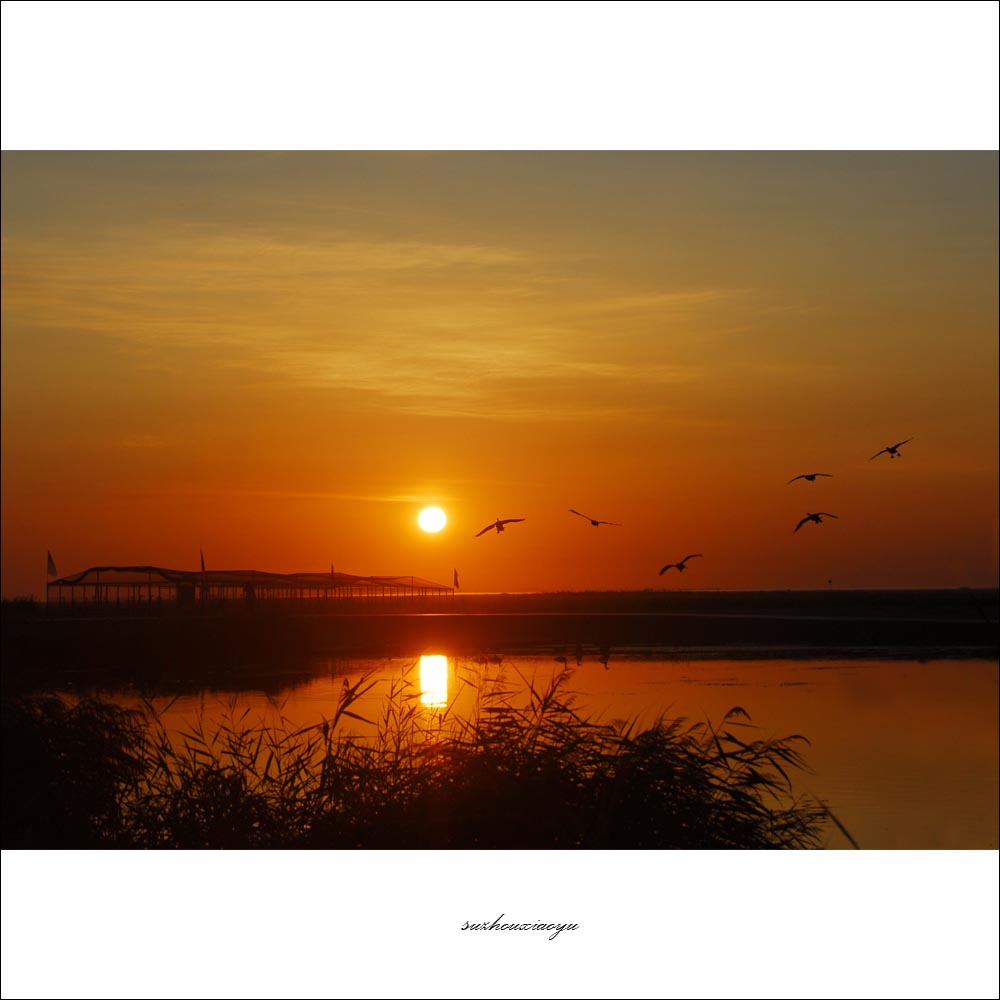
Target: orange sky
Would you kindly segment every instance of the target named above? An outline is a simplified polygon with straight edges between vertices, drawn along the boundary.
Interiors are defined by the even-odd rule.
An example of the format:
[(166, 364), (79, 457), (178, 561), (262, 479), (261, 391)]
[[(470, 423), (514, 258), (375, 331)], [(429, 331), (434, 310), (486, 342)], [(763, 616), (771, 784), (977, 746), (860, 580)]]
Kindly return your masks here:
[[(210, 567), (418, 575), (448, 583), (456, 566), (467, 591), (677, 587), (954, 586), (997, 584), (997, 155), (993, 153), (4, 153), (3, 338), (2, 595), (44, 594), (46, 549), (63, 575), (97, 564), (151, 564), (196, 570), (201, 548)], [(450, 524), (435, 537), (416, 529), (417, 511), (432, 501), (447, 511)], [(471, 537), (496, 516), (528, 518), (500, 536)], [(656, 571), (691, 552), (703, 552), (682, 579)], [(840, 519), (791, 531), (806, 511), (834, 511)], [(901, 460), (867, 460), (877, 449), (909, 437)], [(594, 529), (568, 512), (570, 506), (625, 526)], [(786, 484), (798, 472), (833, 472), (834, 479)]]

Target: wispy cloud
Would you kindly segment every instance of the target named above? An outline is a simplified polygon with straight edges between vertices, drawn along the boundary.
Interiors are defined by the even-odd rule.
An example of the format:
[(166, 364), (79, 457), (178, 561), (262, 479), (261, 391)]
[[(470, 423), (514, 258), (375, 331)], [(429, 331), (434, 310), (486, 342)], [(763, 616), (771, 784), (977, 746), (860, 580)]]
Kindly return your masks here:
[(36, 327), (67, 326), (142, 342), (166, 337), (205, 344), (280, 335), (284, 324), (293, 329), (307, 318), (315, 324), (317, 310), (338, 301), (349, 308), (365, 297), (427, 279), (428, 275), (482, 268), (494, 270), (526, 263), (523, 256), (509, 249), (479, 245), (319, 238), (314, 233), (270, 235), (254, 230), (237, 233), (206, 226), (172, 225), (146, 232), (114, 231), (83, 247), (56, 240), (5, 239), (4, 247), (4, 312)]
[(662, 315), (699, 308), (719, 302), (731, 302), (734, 298), (751, 294), (749, 289), (719, 287), (675, 290), (623, 295), (613, 295), (589, 300), (585, 298), (578, 304), (577, 311), (584, 313), (624, 313), (629, 315), (652, 314)]
[(406, 504), (444, 502), (457, 503), (461, 498), (439, 493), (369, 494), (331, 491), (275, 490), (247, 489), (227, 491), (230, 496), (269, 497), (279, 499), (297, 499), (331, 501), (352, 501), (368, 503), (402, 503)]
[[(182, 369), (197, 364), (262, 379), (353, 393), (354, 401), (401, 412), (489, 418), (573, 419), (582, 414), (635, 412), (654, 400), (658, 389), (699, 381), (702, 366), (678, 355), (657, 333), (665, 324), (697, 330), (711, 314), (748, 292), (720, 287), (626, 292), (573, 275), (573, 260), (542, 260), (515, 247), (477, 243), (362, 239), (350, 234), (225, 229), (213, 226), (166, 223), (158, 227), (110, 232), (81, 247), (68, 241), (8, 240), (4, 256), (4, 319), (13, 328), (74, 330), (101, 336), (144, 353), (150, 367)], [(623, 325), (647, 334), (622, 338), (615, 330)]]

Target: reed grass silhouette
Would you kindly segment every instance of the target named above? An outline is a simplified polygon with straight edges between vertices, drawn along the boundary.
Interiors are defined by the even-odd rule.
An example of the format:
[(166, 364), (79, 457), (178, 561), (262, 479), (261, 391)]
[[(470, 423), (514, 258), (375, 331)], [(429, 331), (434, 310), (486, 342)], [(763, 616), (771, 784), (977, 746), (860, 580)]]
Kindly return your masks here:
[[(633, 720), (606, 723), (580, 717), (570, 685), (574, 670), (566, 668), (542, 684), (505, 662), (493, 672), (477, 672), (472, 711), (464, 715), (423, 707), (411, 668), (390, 683), (375, 719), (365, 715), (362, 702), (377, 682), (369, 675), (344, 686), (332, 718), (306, 728), (252, 720), (233, 701), (207, 732), (202, 718), (182, 733), (171, 733), (150, 702), (134, 710), (87, 699), (73, 706), (51, 695), (11, 702), (4, 707), (4, 848), (186, 848), (745, 849), (821, 847), (830, 822), (843, 829), (824, 802), (793, 794), (792, 774), (807, 769), (802, 753), (805, 737), (761, 738), (743, 708), (734, 708), (717, 724), (660, 717), (643, 729)], [(343, 732), (346, 718), (371, 728), (370, 735)]]

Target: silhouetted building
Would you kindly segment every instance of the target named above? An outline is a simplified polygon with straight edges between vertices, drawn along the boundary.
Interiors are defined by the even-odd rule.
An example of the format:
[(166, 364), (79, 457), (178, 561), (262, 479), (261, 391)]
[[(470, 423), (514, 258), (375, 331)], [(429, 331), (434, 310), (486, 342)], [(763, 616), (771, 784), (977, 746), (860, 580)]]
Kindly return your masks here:
[(443, 596), (454, 594), (453, 588), (414, 576), (360, 576), (343, 573), (296, 573), (284, 574), (253, 570), (184, 571), (151, 566), (100, 566), (53, 580), (47, 584), (46, 601), (50, 609), (149, 611), (156, 609), (194, 610), (208, 605), (216, 607), (254, 607), (293, 602), (312, 602), (322, 604), (344, 601)]

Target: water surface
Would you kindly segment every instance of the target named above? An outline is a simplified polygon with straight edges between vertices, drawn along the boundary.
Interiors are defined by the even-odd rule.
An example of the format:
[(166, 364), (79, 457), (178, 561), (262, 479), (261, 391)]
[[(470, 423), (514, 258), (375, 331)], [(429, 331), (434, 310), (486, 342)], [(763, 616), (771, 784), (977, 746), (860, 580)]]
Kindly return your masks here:
[[(252, 674), (256, 689), (227, 686), (180, 697), (151, 699), (171, 729), (181, 733), (201, 716), (206, 729), (227, 712), (249, 710), (247, 720), (307, 727), (332, 717), (345, 686), (368, 674), (378, 683), (352, 708), (374, 721), (393, 683), (408, 682), (424, 713), (471, 712), (478, 690), (500, 681), (515, 690), (515, 704), (526, 700), (528, 682), (542, 687), (567, 666), (573, 671), (567, 683), (582, 715), (604, 721), (634, 718), (649, 726), (661, 714), (718, 724), (729, 709), (740, 706), (760, 730), (754, 735), (783, 737), (799, 733), (811, 742), (803, 751), (812, 771), (794, 775), (795, 792), (823, 798), (861, 846), (869, 849), (998, 848), (998, 663), (988, 660), (803, 659), (799, 660), (676, 660), (650, 654), (612, 655), (606, 666), (591, 652), (578, 663), (574, 651), (478, 659), (446, 657), (395, 660), (316, 659), (306, 664), (306, 678), (283, 681), (281, 673), (259, 668)], [(135, 690), (117, 690), (104, 695), (122, 704), (139, 703)], [(850, 847), (842, 834), (831, 828), (827, 847)], [(344, 730), (361, 735), (371, 728), (347, 719)]]

